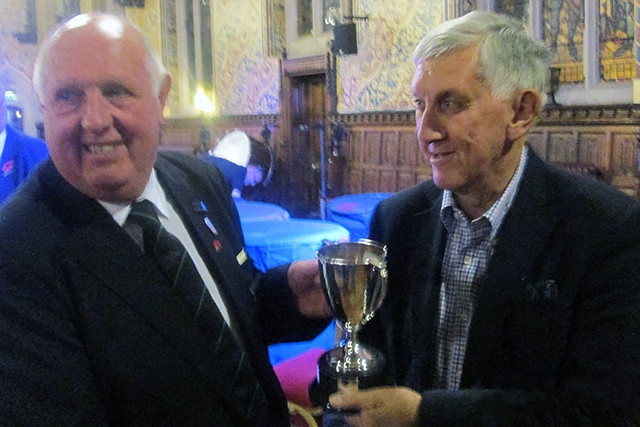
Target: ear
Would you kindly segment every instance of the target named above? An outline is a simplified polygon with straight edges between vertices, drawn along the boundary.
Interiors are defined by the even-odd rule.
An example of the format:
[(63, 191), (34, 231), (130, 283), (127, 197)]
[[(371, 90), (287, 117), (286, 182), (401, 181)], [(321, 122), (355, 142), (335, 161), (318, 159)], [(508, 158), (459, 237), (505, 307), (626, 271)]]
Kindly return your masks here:
[(536, 91), (526, 90), (518, 95), (513, 102), (513, 107), (514, 115), (507, 129), (507, 138), (511, 141), (515, 141), (517, 140), (526, 134), (534, 123), (539, 114), (542, 107), (541, 97)]
[(162, 80), (159, 92), (158, 93), (158, 97), (161, 108), (161, 112), (163, 111), (167, 101), (171, 86), (172, 80), (171, 76), (169, 74), (165, 74)]

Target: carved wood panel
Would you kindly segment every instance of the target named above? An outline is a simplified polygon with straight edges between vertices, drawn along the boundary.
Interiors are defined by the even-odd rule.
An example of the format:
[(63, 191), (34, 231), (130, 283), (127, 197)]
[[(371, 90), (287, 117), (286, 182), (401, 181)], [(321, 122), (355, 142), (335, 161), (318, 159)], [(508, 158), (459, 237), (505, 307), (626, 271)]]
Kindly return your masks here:
[[(544, 111), (539, 122), (529, 135), (528, 142), (544, 160), (560, 163), (582, 163), (598, 166), (612, 184), (629, 194), (638, 197), (638, 136), (640, 129), (640, 105), (615, 106), (554, 107)], [(371, 192), (395, 192), (409, 187), (430, 178), (432, 174), (431, 168), (420, 152), (416, 139), (413, 111), (401, 112), (385, 112), (341, 115), (336, 113), (330, 116), (331, 123), (344, 126), (345, 136), (340, 145), (340, 153), (344, 160), (343, 183), (343, 194)], [(280, 131), (279, 124), (284, 118), (276, 116), (240, 116), (209, 119), (174, 119), (168, 121), (164, 133), (162, 149), (177, 149), (188, 152), (198, 147), (200, 130), (203, 126), (210, 130), (212, 142), (228, 131), (235, 129), (243, 130), (255, 138), (260, 139), (261, 128), (266, 124), (272, 132), (270, 142), (275, 151), (280, 169), (273, 174), (282, 176), (287, 180), (286, 160), (290, 150)], [(279, 190), (278, 183), (274, 183), (271, 191), (285, 193)]]
[(411, 186), (431, 176), (430, 166), (424, 160), (417, 144), (412, 114), (409, 123), (407, 113), (399, 113), (394, 115), (381, 117), (377, 114), (352, 116), (342, 123), (347, 129), (347, 137), (343, 144), (343, 153), (348, 170), (348, 183), (345, 193), (384, 192), (394, 192)]
[[(638, 196), (638, 139), (640, 118), (640, 106), (630, 105), (615, 105), (610, 106), (582, 106), (578, 107), (560, 106), (547, 107), (541, 115), (540, 121), (530, 132), (528, 140), (533, 149), (544, 159), (553, 163), (579, 163), (598, 166), (612, 184), (631, 195)], [(332, 120), (347, 128), (346, 149), (342, 150), (348, 170), (347, 188), (344, 193), (359, 193), (373, 191), (385, 191), (394, 192), (411, 186), (430, 178), (432, 174), (429, 164), (422, 155), (417, 144), (412, 112), (381, 112), (332, 116)]]

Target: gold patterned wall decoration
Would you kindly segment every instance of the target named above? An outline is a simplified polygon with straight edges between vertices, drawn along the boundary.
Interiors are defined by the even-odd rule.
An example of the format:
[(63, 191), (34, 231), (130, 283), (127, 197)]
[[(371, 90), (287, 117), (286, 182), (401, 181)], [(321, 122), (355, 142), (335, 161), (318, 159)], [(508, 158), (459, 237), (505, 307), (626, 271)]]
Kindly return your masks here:
[(279, 113), (279, 97), (280, 83), (278, 58), (264, 56), (262, 0), (248, 0), (240, 2), (233, 0), (217, 0), (213, 2), (214, 30), (214, 78), (219, 114), (224, 115), (273, 114)]
[(636, 78), (640, 78), (640, 0), (635, 0), (635, 17), (634, 24), (635, 40), (634, 38), (635, 54)]
[(161, 0), (145, 0), (145, 8), (125, 8), (126, 16), (140, 28), (146, 35), (155, 51), (160, 54), (162, 51), (162, 19)]
[[(146, 36), (154, 50), (162, 59), (164, 65), (169, 73), (172, 77), (172, 88), (170, 92), (165, 110), (165, 115), (170, 116), (179, 115), (180, 109), (180, 95), (177, 89), (180, 76), (177, 66), (175, 53), (177, 49), (175, 26), (175, 0), (145, 0), (145, 8), (125, 8), (126, 17), (139, 27)], [(173, 16), (173, 21), (169, 18)]]
[(285, 8), (284, 0), (263, 0), (262, 4), (263, 8), (262, 12), (263, 40), (264, 50), (265, 56), (279, 57), (286, 48)]
[(17, 2), (6, 0), (0, 0), (0, 64), (9, 64), (31, 78), (33, 65), (38, 48), (36, 43), (26, 43), (21, 40), (21, 34), (28, 34), (38, 30), (34, 28), (33, 18), (35, 19), (35, 1), (25, 1)]
[(369, 17), (367, 23), (357, 23), (358, 39), (358, 54), (339, 57), (337, 61), (338, 70), (337, 75), (338, 113), (404, 110), (413, 108), (410, 97), (410, 84), (414, 69), (412, 58), (413, 50), (428, 29), (443, 21), (444, 3), (438, 0), (395, 0), (391, 8), (388, 0), (363, 0), (358, 3), (358, 15)]
[(172, 84), (165, 108), (165, 115), (170, 116), (179, 115), (181, 102), (179, 89), (181, 75), (179, 71), (178, 58), (176, 54), (178, 43), (178, 32), (176, 18), (176, 0), (162, 0), (161, 14), (162, 30), (162, 49), (160, 50), (165, 67), (172, 77)]

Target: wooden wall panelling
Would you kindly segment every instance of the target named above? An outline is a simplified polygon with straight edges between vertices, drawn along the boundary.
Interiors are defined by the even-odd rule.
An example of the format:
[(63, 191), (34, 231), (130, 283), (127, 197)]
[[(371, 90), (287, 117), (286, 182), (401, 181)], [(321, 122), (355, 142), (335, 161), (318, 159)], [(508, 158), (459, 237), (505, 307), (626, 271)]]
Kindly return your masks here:
[(580, 163), (594, 165), (601, 169), (611, 183), (626, 193), (638, 197), (638, 135), (640, 131), (640, 105), (607, 105), (605, 106), (561, 106), (547, 107), (543, 112), (540, 121), (530, 134), (529, 142), (538, 154), (545, 160), (556, 163)]
[(612, 144), (611, 165), (610, 167), (611, 183), (631, 195), (640, 198), (638, 176), (638, 158), (639, 154), (638, 147), (638, 133), (631, 129), (614, 129), (611, 133)]
[(160, 146), (160, 150), (174, 150), (192, 154), (197, 147), (200, 140), (200, 130), (205, 129), (211, 131), (211, 119), (202, 117), (196, 118), (170, 118), (166, 119), (162, 134)]
[(532, 149), (541, 157), (547, 159), (548, 155), (547, 151), (548, 131), (540, 128), (536, 128), (530, 132), (528, 136), (528, 142)]
[(362, 163), (362, 158), (363, 136), (361, 132), (351, 131), (347, 133), (347, 139), (343, 143), (343, 147), (347, 147), (342, 152), (345, 158), (346, 176), (346, 184), (345, 193), (350, 193), (354, 192), (361, 193), (360, 186), (362, 182), (362, 170), (360, 166)]
[(577, 134), (572, 129), (554, 129), (549, 131), (548, 136), (549, 138), (548, 143), (547, 160), (551, 162), (560, 163), (573, 163), (578, 162), (577, 154), (578, 138)]
[[(640, 132), (640, 105), (617, 106), (549, 107), (543, 113), (540, 121), (530, 132), (528, 140), (535, 151), (546, 161), (561, 163), (583, 163), (595, 165), (603, 171), (612, 184), (631, 195), (638, 196), (638, 136)], [(341, 153), (345, 162), (344, 180), (345, 184), (344, 194), (371, 192), (395, 192), (431, 178), (432, 172), (429, 165), (420, 152), (416, 139), (413, 111), (352, 114), (331, 114), (329, 122), (343, 126), (346, 132), (341, 145)], [(202, 126), (207, 126), (211, 133), (212, 142), (230, 130), (241, 129), (257, 139), (262, 139), (260, 134), (265, 124), (272, 131), (270, 142), (281, 165), (287, 154), (287, 148), (282, 139), (279, 116), (239, 116), (208, 119), (175, 119), (167, 120), (161, 149), (177, 149), (188, 152), (197, 147)], [(287, 175), (286, 162), (273, 174)]]
[(348, 178), (345, 194), (370, 192), (394, 192), (411, 186), (432, 176), (428, 163), (423, 158), (416, 141), (413, 112), (389, 112), (346, 115), (336, 115), (332, 119), (347, 127), (347, 150), (343, 150), (347, 167)]
[[(610, 105), (602, 106), (592, 105), (588, 106), (547, 106), (541, 115), (539, 122), (530, 132), (528, 140), (533, 149), (545, 160), (555, 163), (582, 163), (597, 166), (609, 179), (612, 184), (629, 194), (638, 196), (638, 135), (640, 131), (640, 105)], [(431, 178), (432, 172), (428, 163), (421, 154), (416, 139), (413, 111), (335, 115), (330, 118), (346, 128), (348, 149), (343, 150), (348, 176), (345, 193), (359, 193), (371, 191), (397, 191)]]
[(271, 147), (277, 152), (280, 133), (277, 115), (257, 115), (253, 116), (233, 116), (211, 117), (179, 118), (166, 118), (160, 149), (188, 152), (194, 152), (202, 149), (201, 144), (201, 130), (209, 131), (209, 137), (206, 145), (208, 149), (212, 148), (218, 140), (228, 133), (234, 130), (242, 130), (252, 137), (260, 141), (264, 141), (262, 133), (266, 125), (271, 133), (269, 139)]

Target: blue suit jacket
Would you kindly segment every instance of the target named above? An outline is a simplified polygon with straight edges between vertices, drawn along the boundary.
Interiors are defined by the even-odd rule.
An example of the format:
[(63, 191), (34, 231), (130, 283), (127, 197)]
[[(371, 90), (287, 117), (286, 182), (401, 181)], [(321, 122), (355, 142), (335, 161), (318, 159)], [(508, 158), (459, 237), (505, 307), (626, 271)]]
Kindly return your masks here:
[(6, 127), (6, 139), (5, 146), (0, 157), (0, 203), (6, 199), (26, 178), (40, 162), (49, 156), (47, 147), (44, 141), (27, 135), (12, 128), (8, 124)]
[(435, 356), (436, 315), (440, 288), (440, 276), (446, 231), (440, 219), (442, 191), (429, 181), (400, 193), (380, 203), (372, 219), (370, 237), (388, 245), (389, 294), (379, 313), (362, 331), (363, 340), (382, 350), (387, 356), (386, 382), (408, 386), (422, 393), (421, 424), (430, 426), (631, 425), (640, 412), (640, 207), (634, 200), (606, 184), (566, 172), (546, 164), (531, 152), (517, 196), (496, 237), (495, 249), (471, 324), (460, 391), (450, 392), (431, 389)]
[[(99, 203), (74, 190), (59, 174), (51, 161), (47, 161), (0, 211), (0, 399), (0, 425), (204, 425), (239, 426), (247, 424), (229, 387), (231, 373), (221, 370), (213, 354), (213, 344), (199, 332), (194, 319), (174, 292), (162, 283), (163, 277)], [(288, 426), (286, 401), (269, 362), (266, 344), (277, 340), (308, 339), (320, 332), (327, 322), (306, 322), (297, 316), (286, 282), (286, 269), (281, 268), (262, 275), (242, 256), (243, 242), (237, 211), (216, 168), (186, 155), (161, 153), (156, 164), (157, 176), (224, 295), (238, 333), (246, 347), (270, 402), (264, 425)], [(219, 234), (214, 236), (203, 220), (209, 217)], [(218, 251), (214, 248), (213, 239), (219, 239)]]

